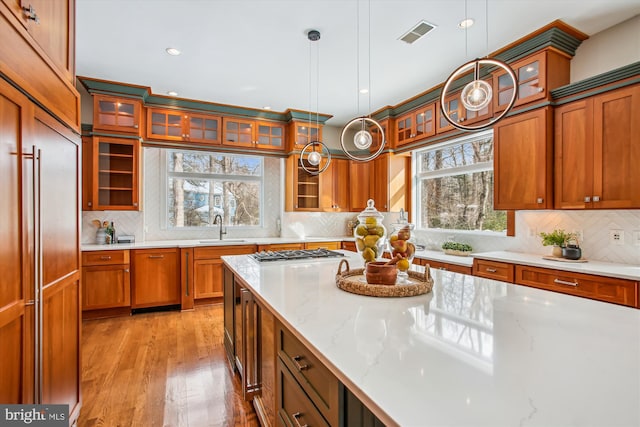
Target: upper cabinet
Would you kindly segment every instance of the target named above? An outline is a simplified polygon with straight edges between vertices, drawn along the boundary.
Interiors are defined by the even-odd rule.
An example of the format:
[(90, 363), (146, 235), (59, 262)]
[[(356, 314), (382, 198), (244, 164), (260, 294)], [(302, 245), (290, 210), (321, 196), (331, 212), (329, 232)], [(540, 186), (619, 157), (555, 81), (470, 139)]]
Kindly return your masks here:
[[(323, 211), (338, 212), (350, 210), (349, 171), (349, 162), (344, 159), (332, 159), (326, 170), (319, 174), (310, 174), (301, 167), (299, 154), (288, 156), (286, 164), (286, 184), (285, 211)], [(318, 166), (311, 165), (305, 160), (301, 160), (306, 162), (304, 167), (310, 170), (318, 170)]]
[(399, 117), (395, 121), (395, 147), (399, 147), (417, 140), (435, 135), (436, 131), (435, 107), (434, 103), (410, 112)]
[(494, 210), (517, 210), (548, 209), (552, 208), (552, 164), (553, 146), (551, 122), (551, 111), (550, 106), (506, 118), (497, 123), (494, 127)]
[(165, 110), (150, 108), (147, 111), (147, 137), (150, 139), (161, 139), (175, 141), (182, 141), (209, 144), (220, 144), (220, 117), (207, 114), (194, 113), (176, 110)]
[(137, 100), (101, 95), (93, 95), (94, 104), (93, 115), (93, 129), (100, 130), (122, 132), (140, 135), (141, 129), (140, 123), (141, 115), (141, 101)]
[(282, 151), (284, 150), (284, 125), (274, 122), (248, 120), (224, 117), (223, 122), (223, 140), (221, 144), (234, 147), (255, 148)]
[[(570, 57), (555, 50), (547, 49), (510, 64), (516, 75), (518, 82), (518, 92), (514, 106), (515, 107), (531, 102), (547, 98), (551, 90), (570, 82)], [(494, 93), (493, 100), (493, 111), (498, 113), (504, 110), (508, 104), (513, 94), (513, 85), (511, 79), (505, 71), (494, 73), (493, 80)]]
[(640, 126), (637, 121), (640, 116), (640, 86), (636, 85), (573, 102), (558, 107), (555, 112), (555, 209), (575, 209), (596, 208), (605, 209), (626, 208), (640, 208), (640, 174), (636, 171), (640, 160)]
[(322, 141), (322, 124), (317, 124), (311, 121), (291, 121), (288, 126), (288, 137), (287, 150), (290, 151), (300, 150), (304, 148), (304, 146), (310, 142), (317, 141)]
[(370, 184), (371, 196), (370, 198), (374, 200), (376, 208), (381, 211), (399, 211), (400, 209), (409, 210), (410, 196), (410, 181), (408, 177), (411, 171), (410, 164), (410, 157), (397, 155), (390, 153), (383, 153), (371, 162), (370, 177)]

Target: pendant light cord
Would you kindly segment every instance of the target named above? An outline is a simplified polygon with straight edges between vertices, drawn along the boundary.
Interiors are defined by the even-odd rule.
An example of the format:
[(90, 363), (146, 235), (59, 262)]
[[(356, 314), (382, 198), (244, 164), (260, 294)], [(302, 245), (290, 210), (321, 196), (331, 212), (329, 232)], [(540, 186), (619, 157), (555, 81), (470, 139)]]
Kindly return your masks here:
[(371, 0), (369, 0), (368, 3), (368, 87), (368, 117), (371, 117)]
[(357, 60), (357, 88), (356, 92), (357, 100), (357, 115), (360, 116), (360, 55), (360, 0), (357, 0), (357, 16), (356, 29), (357, 33), (356, 37), (357, 43), (356, 42), (357, 52), (356, 56)]

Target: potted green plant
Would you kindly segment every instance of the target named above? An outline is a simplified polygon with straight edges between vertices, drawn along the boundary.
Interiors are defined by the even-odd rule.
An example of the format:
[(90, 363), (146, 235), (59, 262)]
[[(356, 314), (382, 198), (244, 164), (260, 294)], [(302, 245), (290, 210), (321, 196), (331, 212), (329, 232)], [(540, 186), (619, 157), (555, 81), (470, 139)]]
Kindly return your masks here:
[(442, 249), (446, 254), (462, 256), (468, 256), (472, 251), (471, 245), (465, 243), (451, 242), (444, 242), (442, 245)]
[(562, 248), (566, 245), (567, 241), (571, 239), (575, 239), (574, 233), (569, 233), (562, 229), (554, 229), (551, 233), (541, 232), (540, 231), (539, 235), (542, 239), (543, 246), (553, 246), (552, 255), (558, 257), (562, 257)]

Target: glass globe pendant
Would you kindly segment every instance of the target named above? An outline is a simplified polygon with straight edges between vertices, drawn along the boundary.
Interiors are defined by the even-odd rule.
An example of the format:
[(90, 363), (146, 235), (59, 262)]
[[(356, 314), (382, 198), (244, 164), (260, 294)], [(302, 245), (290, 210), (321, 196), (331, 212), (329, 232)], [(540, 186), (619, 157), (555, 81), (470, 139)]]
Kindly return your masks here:
[[(367, 149), (371, 146), (372, 142), (372, 137), (370, 133), (366, 130), (363, 129), (359, 131), (354, 135), (354, 144), (357, 148), (362, 150)], [(364, 121), (363, 124), (364, 126)]]
[(318, 166), (319, 165), (322, 158), (321, 154), (315, 151), (311, 151), (313, 152), (310, 152), (307, 158), (307, 160), (310, 164), (314, 166)]
[(492, 88), (487, 82), (479, 78), (479, 69), (480, 63), (476, 60), (474, 70), (474, 80), (466, 85), (463, 89), (461, 95), (461, 102), (467, 110), (474, 111), (479, 111), (487, 107), (491, 101), (492, 97)]

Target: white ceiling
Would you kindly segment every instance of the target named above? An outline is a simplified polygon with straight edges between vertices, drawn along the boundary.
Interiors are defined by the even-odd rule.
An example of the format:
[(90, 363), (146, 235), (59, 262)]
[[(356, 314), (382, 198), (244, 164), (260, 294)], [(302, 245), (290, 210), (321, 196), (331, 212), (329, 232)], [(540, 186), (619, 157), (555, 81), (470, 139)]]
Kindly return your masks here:
[[(270, 106), (275, 111), (284, 111), (288, 108), (326, 113), (335, 116), (327, 124), (341, 126), (352, 118), (389, 105), (395, 105), (444, 81), (455, 68), (473, 58), (484, 56), (560, 18), (589, 36), (640, 13), (640, 0), (371, 0), (368, 18), (369, 0), (77, 0), (77, 75), (86, 76), (152, 87), (152, 93), (164, 95), (174, 89), (180, 97), (255, 108)], [(411, 46), (397, 39), (422, 19), (438, 27)], [(456, 26), (466, 15), (477, 22), (466, 32)], [(321, 40), (313, 43), (305, 37), (309, 28), (321, 31)], [(358, 95), (358, 55), (361, 87), (371, 87), (370, 95)], [(182, 50), (182, 55), (173, 58), (164, 52), (168, 46)], [(360, 48), (358, 52), (356, 24), (360, 21)]]

